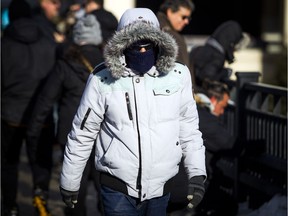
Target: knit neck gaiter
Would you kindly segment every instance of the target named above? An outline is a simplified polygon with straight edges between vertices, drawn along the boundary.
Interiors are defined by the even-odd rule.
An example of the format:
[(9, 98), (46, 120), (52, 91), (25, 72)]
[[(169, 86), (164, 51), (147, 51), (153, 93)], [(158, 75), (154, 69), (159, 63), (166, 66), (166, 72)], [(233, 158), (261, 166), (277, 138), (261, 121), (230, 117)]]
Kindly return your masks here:
[(155, 57), (155, 53), (154, 49), (150, 49), (144, 52), (133, 50), (128, 49), (125, 53), (125, 57), (127, 65), (127, 67), (132, 69), (132, 70), (140, 73), (144, 73), (148, 72), (155, 63), (156, 58)]

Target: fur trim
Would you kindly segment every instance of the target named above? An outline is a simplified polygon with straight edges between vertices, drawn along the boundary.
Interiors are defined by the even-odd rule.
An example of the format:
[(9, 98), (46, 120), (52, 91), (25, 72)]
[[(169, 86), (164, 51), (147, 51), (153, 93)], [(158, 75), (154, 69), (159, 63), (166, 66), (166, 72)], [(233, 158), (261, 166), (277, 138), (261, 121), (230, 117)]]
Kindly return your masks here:
[(152, 25), (146, 22), (137, 21), (127, 26), (123, 29), (115, 33), (109, 41), (105, 47), (104, 52), (104, 56), (107, 68), (111, 71), (112, 76), (115, 78), (119, 78), (124, 75), (126, 68), (126, 64), (121, 61), (121, 57), (123, 60), (123, 51), (132, 44), (137, 41), (145, 39), (150, 40), (159, 48), (159, 53), (155, 65), (157, 70), (164, 73), (168, 73), (171, 68), (175, 65), (176, 58), (178, 53), (178, 48), (177, 44), (175, 40), (171, 35), (156, 28), (151, 26)]

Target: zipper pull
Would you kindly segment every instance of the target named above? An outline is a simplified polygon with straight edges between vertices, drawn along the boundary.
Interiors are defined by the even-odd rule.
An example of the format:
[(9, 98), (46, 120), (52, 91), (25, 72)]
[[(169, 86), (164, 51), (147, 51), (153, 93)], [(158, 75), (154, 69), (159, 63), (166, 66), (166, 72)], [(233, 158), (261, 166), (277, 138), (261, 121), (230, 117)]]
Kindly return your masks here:
[(132, 114), (130, 101), (128, 92), (126, 92), (125, 95), (127, 107), (127, 109), (130, 121), (131, 120), (133, 120), (133, 118)]

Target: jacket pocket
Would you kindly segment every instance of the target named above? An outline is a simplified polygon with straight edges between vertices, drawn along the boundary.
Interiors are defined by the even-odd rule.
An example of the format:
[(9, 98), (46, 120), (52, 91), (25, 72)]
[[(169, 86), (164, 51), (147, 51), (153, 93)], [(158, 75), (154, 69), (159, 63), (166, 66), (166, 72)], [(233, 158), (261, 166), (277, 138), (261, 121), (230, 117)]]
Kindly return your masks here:
[(166, 121), (174, 120), (178, 118), (179, 118), (180, 106), (180, 102), (181, 96), (180, 87), (176, 85), (171, 85), (173, 86), (168, 86), (160, 88), (153, 89), (154, 97), (155, 109), (157, 114), (156, 117), (157, 118), (159, 122)]

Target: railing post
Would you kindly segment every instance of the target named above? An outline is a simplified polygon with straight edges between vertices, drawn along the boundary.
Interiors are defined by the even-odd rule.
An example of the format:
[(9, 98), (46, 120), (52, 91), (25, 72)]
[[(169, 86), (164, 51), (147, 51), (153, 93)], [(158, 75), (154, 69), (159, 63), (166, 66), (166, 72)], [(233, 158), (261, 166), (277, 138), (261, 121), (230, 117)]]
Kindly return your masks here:
[(245, 83), (258, 82), (258, 81), (260, 74), (259, 72), (236, 72), (235, 74), (237, 78), (236, 85), (236, 119), (235, 117), (236, 123), (235, 127), (236, 129), (236, 136), (241, 139), (245, 138), (247, 136), (243, 136), (245, 133), (245, 128), (246, 124), (245, 119), (245, 111), (244, 113), (245, 107), (245, 100), (246, 98), (242, 88), (243, 87)]
[[(258, 82), (258, 81), (260, 74), (259, 72), (236, 72), (235, 74), (237, 78), (236, 85), (236, 108), (235, 113), (236, 111), (235, 122), (235, 134), (237, 138), (236, 145), (243, 145), (246, 141), (246, 128), (245, 107), (245, 94), (243, 91), (243, 87), (245, 83), (252, 82)], [(234, 198), (238, 200), (239, 196), (239, 159), (237, 156), (234, 160), (235, 167), (234, 174)], [(237, 148), (240, 149), (242, 148)]]

